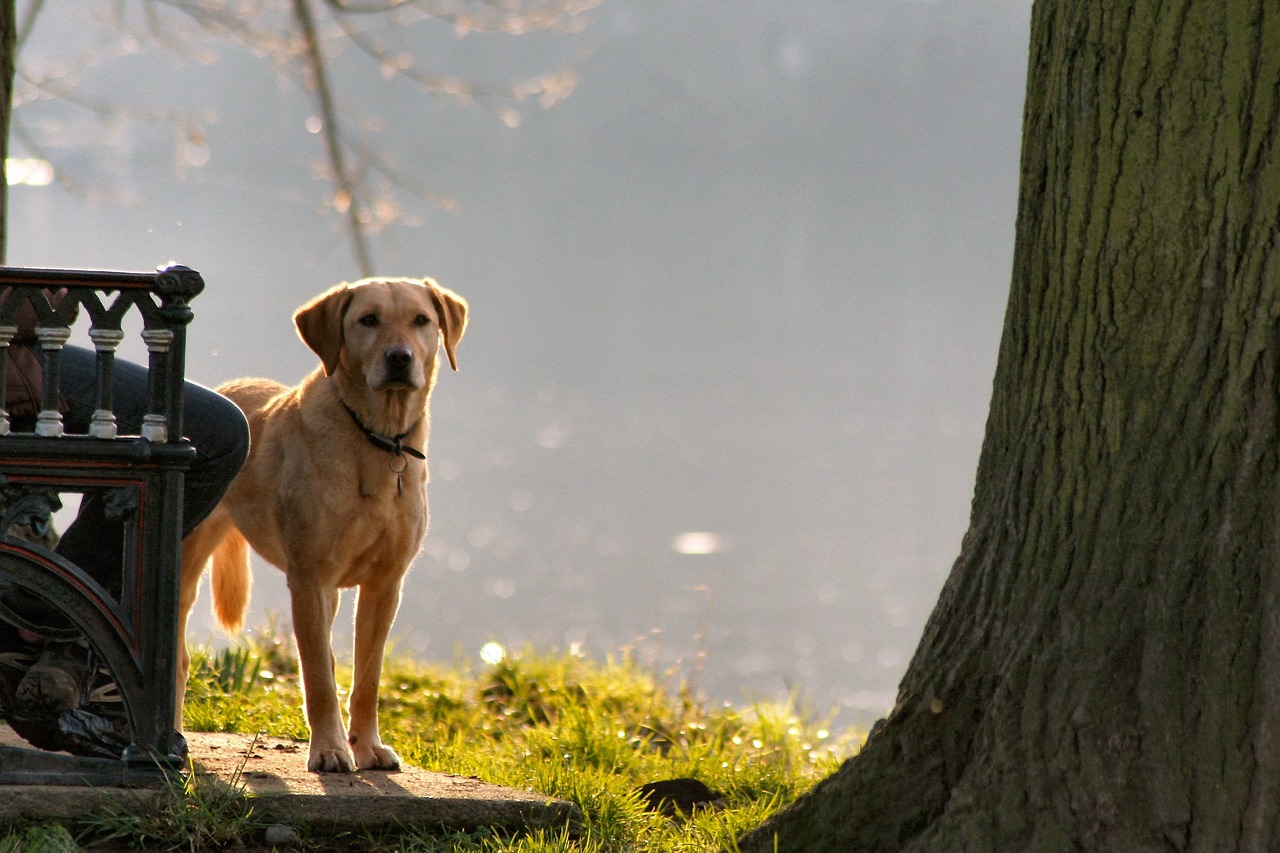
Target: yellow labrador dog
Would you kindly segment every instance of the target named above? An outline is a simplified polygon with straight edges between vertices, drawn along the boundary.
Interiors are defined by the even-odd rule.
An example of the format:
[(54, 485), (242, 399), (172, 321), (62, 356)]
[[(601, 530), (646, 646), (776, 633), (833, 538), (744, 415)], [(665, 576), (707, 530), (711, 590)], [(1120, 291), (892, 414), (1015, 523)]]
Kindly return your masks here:
[[(249, 546), (286, 573), (311, 735), (308, 768), (316, 772), (398, 768), (400, 758), (380, 740), (377, 716), (378, 690), (384, 647), (398, 607), (403, 576), (420, 548), (428, 524), (426, 453), (429, 428), (428, 404), (441, 344), (452, 368), (457, 369), (455, 350), (467, 324), (467, 302), (429, 279), (368, 279), (335, 287), (299, 308), (293, 317), (299, 336), (319, 357), (321, 365), (295, 388), (257, 377), (232, 381), (217, 389), (241, 406), (251, 426), (251, 450), (246, 463), (213, 513), (184, 540), (180, 602), (179, 701), (190, 664), (182, 637), (203, 569), (212, 556), (213, 605), (218, 619), (229, 630), (240, 629), (247, 607), (250, 587)], [(359, 586), (355, 623), (354, 681), (349, 702), (349, 729), (344, 727), (336, 686), (330, 633), (341, 588)]]

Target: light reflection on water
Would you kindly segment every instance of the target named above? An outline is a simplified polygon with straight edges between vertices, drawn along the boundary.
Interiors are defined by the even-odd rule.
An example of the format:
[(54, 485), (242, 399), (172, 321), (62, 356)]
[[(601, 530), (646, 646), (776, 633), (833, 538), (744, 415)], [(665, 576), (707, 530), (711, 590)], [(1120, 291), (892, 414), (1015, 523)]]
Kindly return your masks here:
[(730, 546), (728, 541), (724, 537), (709, 531), (686, 531), (677, 535), (672, 543), (672, 548), (676, 553), (689, 556), (707, 555), (729, 550)]

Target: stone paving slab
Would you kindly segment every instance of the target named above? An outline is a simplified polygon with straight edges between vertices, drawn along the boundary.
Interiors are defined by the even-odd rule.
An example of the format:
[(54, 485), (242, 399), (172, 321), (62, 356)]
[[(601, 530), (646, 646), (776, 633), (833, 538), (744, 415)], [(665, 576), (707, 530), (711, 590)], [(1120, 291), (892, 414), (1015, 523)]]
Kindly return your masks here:
[[(485, 783), (479, 780), (406, 767), (396, 772), (369, 771), (350, 774), (317, 774), (306, 771), (306, 744), (282, 738), (216, 733), (186, 733), (195, 772), (230, 786), (243, 787), (257, 815), (268, 821), (294, 826), (313, 826), (338, 829), (376, 828), (399, 825), (470, 829), (483, 826), (511, 829), (577, 824), (581, 816), (576, 806), (538, 793)], [(164, 790), (43, 785), (31, 786), (12, 785), (0, 787), (0, 821), (69, 821), (106, 808), (118, 810), (153, 808), (168, 793)], [(0, 728), (0, 743), (20, 743), (13, 734)]]
[(299, 822), (349, 827), (397, 824), (434, 825), (463, 829), (485, 826), (521, 827), (562, 825), (580, 818), (576, 805), (533, 792), (489, 784), (477, 779), (425, 771), (410, 767), (394, 772), (373, 771), (348, 774), (322, 774), (306, 771), (307, 744), (279, 738), (259, 738), (255, 745), (251, 736), (201, 733), (186, 734), (197, 772), (212, 774), (231, 785), (239, 781), (253, 799), (254, 811), (272, 820), (290, 824)]

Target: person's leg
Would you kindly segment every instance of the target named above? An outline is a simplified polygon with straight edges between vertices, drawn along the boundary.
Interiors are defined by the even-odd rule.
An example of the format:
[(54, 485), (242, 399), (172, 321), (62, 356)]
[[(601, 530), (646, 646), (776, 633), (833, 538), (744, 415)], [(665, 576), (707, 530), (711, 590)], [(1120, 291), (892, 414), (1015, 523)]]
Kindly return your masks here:
[[(248, 426), (242, 413), (230, 400), (196, 383), (186, 382), (184, 394), (184, 431), (197, 452), (184, 480), (183, 535), (189, 532), (212, 511), (246, 458), (249, 442)], [(118, 586), (122, 545), (122, 527), (118, 520), (108, 519), (102, 495), (86, 495), (76, 519), (63, 534), (58, 551), (112, 590)], [(63, 352), (61, 364), (61, 390), (68, 409), (63, 419), (67, 433), (86, 433), (94, 410), (97, 378), (96, 354), (91, 350), (68, 346)], [(121, 434), (138, 434), (150, 402), (146, 369), (131, 362), (117, 361), (114, 368), (113, 401), (118, 428)]]

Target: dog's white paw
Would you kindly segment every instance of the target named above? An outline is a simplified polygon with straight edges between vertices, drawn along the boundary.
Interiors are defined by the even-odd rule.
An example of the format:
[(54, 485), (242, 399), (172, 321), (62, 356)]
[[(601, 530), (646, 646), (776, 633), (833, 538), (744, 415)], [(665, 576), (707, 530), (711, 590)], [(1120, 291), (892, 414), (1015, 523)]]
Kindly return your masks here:
[(319, 747), (313, 744), (309, 753), (308, 770), (314, 772), (350, 773), (355, 771), (356, 765), (349, 750), (344, 747), (336, 749)]
[(384, 744), (376, 743), (363, 747), (358, 741), (353, 745), (357, 767), (362, 770), (399, 770), (401, 766), (400, 759), (394, 750)]

